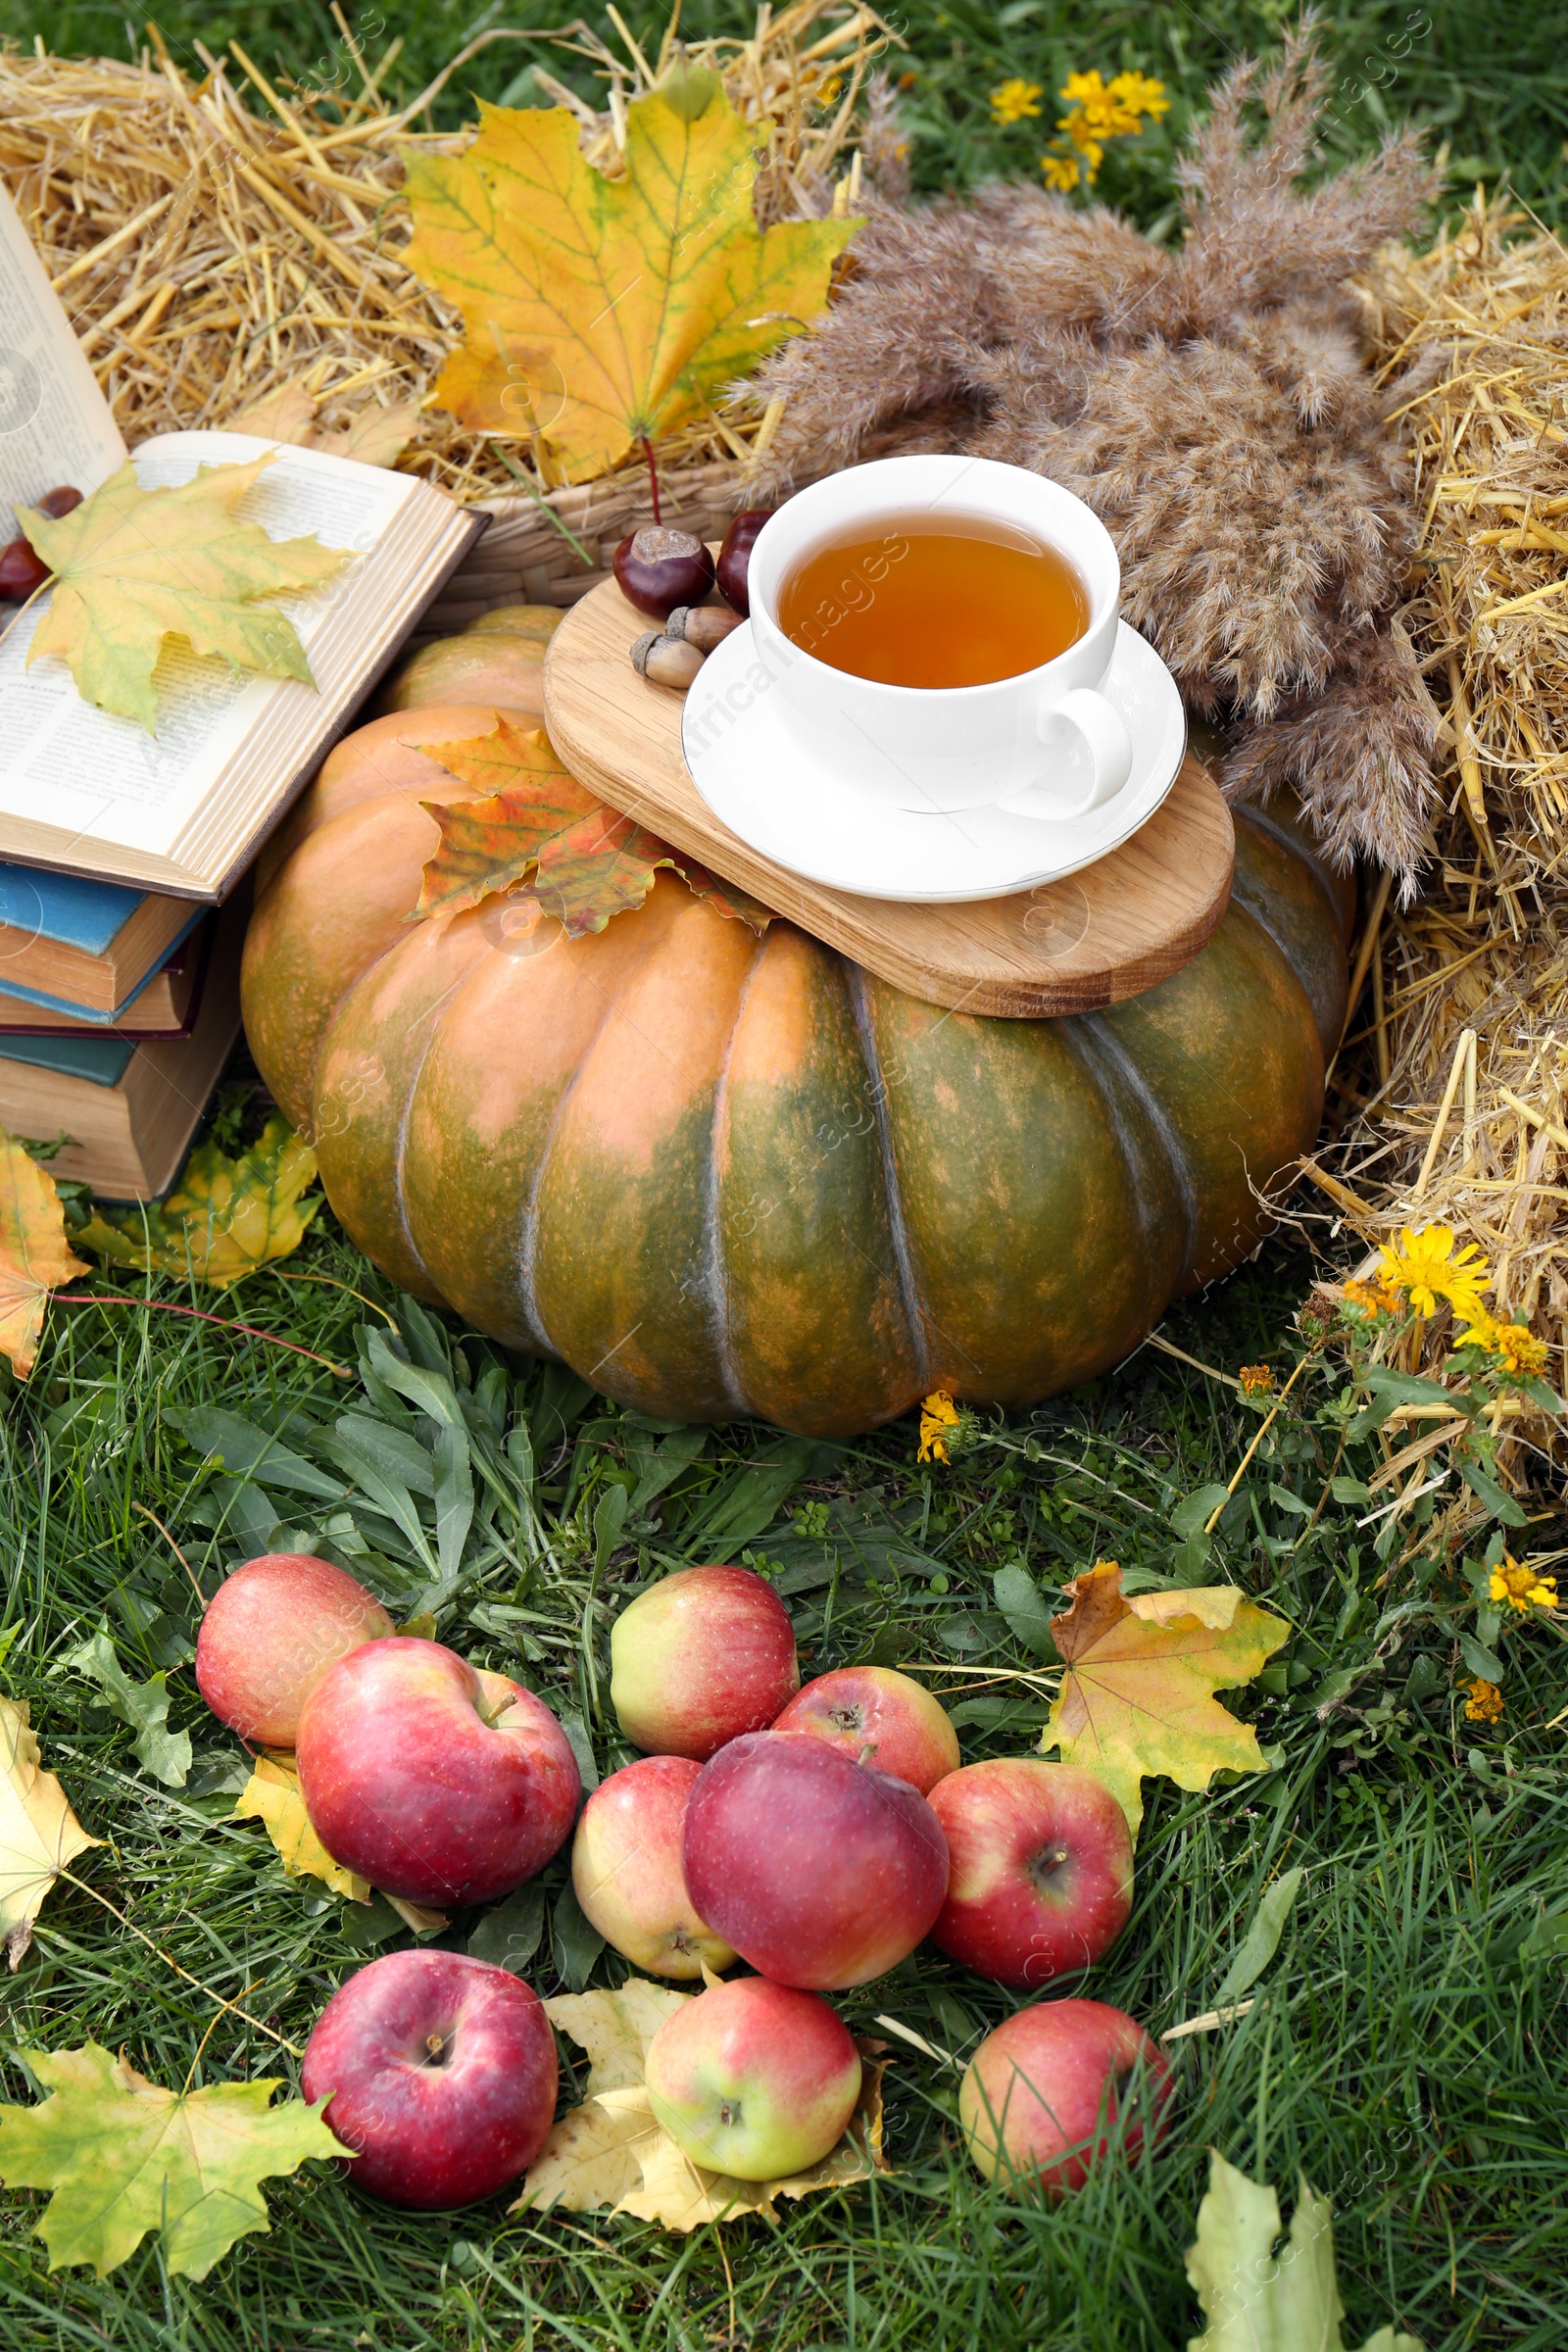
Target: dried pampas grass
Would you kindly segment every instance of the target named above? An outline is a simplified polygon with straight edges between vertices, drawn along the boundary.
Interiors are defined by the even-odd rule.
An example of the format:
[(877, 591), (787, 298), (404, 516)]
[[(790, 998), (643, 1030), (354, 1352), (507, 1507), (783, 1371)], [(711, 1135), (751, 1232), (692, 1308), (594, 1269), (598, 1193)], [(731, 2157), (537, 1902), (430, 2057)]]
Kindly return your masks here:
[[(1435, 713), (1407, 649), (1390, 629), (1415, 530), (1406, 461), (1386, 427), (1407, 387), (1376, 387), (1365, 365), (1362, 323), (1347, 281), (1386, 240), (1420, 220), (1434, 185), (1410, 134), (1309, 191), (1301, 187), (1324, 96), (1325, 73), (1305, 37), (1290, 40), (1267, 74), (1243, 65), (1221, 82), (1181, 172), (1188, 235), (1167, 251), (1102, 208), (1084, 212), (1039, 189), (1002, 186), (911, 216), (881, 207), (857, 244), (853, 278), (824, 322), (774, 355), (760, 381), (787, 405), (766, 463), (782, 482), (828, 451), (839, 464), (900, 448), (957, 448), (1034, 467), (1070, 487), (1101, 514), (1120, 548), (1126, 616), (1156, 644), (1198, 710), (1244, 723), (1226, 782), (1238, 793), (1295, 787), (1338, 861), (1367, 854), (1396, 868), (1412, 892), (1429, 803)], [(1246, 126), (1255, 107), (1265, 125), (1255, 140)]]

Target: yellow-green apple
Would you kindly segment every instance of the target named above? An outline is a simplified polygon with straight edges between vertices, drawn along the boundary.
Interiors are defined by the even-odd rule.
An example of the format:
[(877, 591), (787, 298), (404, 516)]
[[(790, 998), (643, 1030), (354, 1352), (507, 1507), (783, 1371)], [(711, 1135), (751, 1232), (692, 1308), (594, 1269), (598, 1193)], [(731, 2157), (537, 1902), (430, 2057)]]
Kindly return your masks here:
[(791, 1618), (765, 1580), (745, 1568), (718, 1564), (676, 1571), (639, 1595), (617, 1616), (612, 1631), (612, 1698), (623, 1733), (632, 1744), (648, 1752), (709, 1759), (728, 1740), (770, 1724), (800, 1683)]
[(826, 2156), (842, 2136), (860, 2093), (861, 2062), (854, 2041), (837, 2014), (816, 1995), (753, 1976), (710, 1988), (671, 2014), (654, 2034), (645, 2062), (645, 2085), (657, 2120), (698, 2165), (740, 2180), (774, 2180), (801, 2172)]
[(968, 2066), (959, 2090), (959, 2116), (973, 2161), (982, 2174), (1015, 2186), (1032, 2179), (1053, 2195), (1080, 2185), (1117, 2137), (1129, 2158), (1136, 2156), (1150, 2128), (1157, 2145), (1168, 2121), (1163, 2112), (1171, 2085), (1165, 2057), (1134, 2019), (1114, 2006), (1091, 2000), (1068, 1998), (1035, 2004), (1014, 2014), (985, 2038)]
[(355, 1649), (330, 1669), (307, 1698), (298, 1731), (297, 1758), (301, 1790), (311, 1822), (333, 1857), (388, 1894), (425, 1906), (491, 1901), (535, 1874), (568, 1838), (580, 1795), (580, 1776), (568, 1740), (546, 1703), (505, 1677), (474, 1668), (445, 1645), (417, 1638), (396, 1637)]
[(911, 1678), (889, 1668), (865, 1665), (837, 1669), (805, 1685), (773, 1722), (775, 1731), (808, 1733), (906, 1781), (924, 1794), (959, 1767), (959, 1746), (953, 1724), (938, 1700)]
[(347, 1572), (312, 1555), (279, 1553), (252, 1558), (228, 1576), (208, 1605), (198, 1637), (195, 1671), (198, 1688), (211, 1710), (248, 1740), (260, 1745), (293, 1746), (302, 1705), (315, 1685), (339, 1658), (365, 1642), (392, 1635), (394, 1622), (384, 1607)]
[(770, 1732), (736, 1739), (704, 1767), (689, 1798), (682, 1852), (685, 1881), (702, 1918), (760, 1974), (788, 1985), (815, 1990), (854, 1986), (883, 1973), (908, 1954), (930, 1930), (945, 1897), (949, 1866), (946, 1838), (929, 1802), (906, 1782), (857, 1761), (808, 1734)]
[(558, 2089), (558, 2059), (550, 2024), (538, 1995), (515, 1976), (489, 1963), (458, 1953), (418, 1948), (390, 1954), (356, 1972), (332, 1997), (309, 2038), (302, 2067), (303, 2095), (312, 2103), (328, 2096), (328, 2127), (355, 2155), (346, 2169), (362, 2187), (396, 2205), (427, 2210), (450, 2209), (489, 2195), (514, 2180), (535, 2159), (551, 2129)]
[(1127, 1818), (1112, 1792), (1086, 1771), (1034, 1757), (983, 1761), (955, 1771), (932, 1790), (930, 1800), (948, 1839), (951, 1867), (946, 1900), (931, 1936), (943, 1952), (974, 1971), (1020, 1989), (1039, 1989), (1053, 1978), (1096, 1962), (1125, 1927), (1133, 1896), (1133, 1847)]
[(694, 1758), (649, 1755), (611, 1775), (589, 1797), (578, 1820), (572, 1850), (572, 1884), (581, 1910), (601, 1935), (637, 1967), (677, 1979), (698, 1979), (705, 1965), (717, 1974), (733, 1964), (736, 1955), (700, 1918), (687, 1890), (681, 1865), (681, 1839), (690, 1791), (702, 1769)]

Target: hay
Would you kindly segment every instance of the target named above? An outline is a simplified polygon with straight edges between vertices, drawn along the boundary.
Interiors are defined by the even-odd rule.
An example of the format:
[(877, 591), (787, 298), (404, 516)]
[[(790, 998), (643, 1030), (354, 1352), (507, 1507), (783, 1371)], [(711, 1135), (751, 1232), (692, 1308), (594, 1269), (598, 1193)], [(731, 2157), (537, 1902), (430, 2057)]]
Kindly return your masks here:
[[(1405, 626), (1447, 724), (1451, 797), (1433, 837), (1422, 902), (1406, 915), (1391, 907), (1386, 885), (1374, 895), (1358, 962), (1373, 984), (1353, 1017), (1334, 1074), (1345, 1128), (1329, 1181), (1335, 1207), (1367, 1242), (1389, 1240), (1401, 1224), (1446, 1223), (1493, 1259), (1495, 1311), (1531, 1327), (1551, 1350), (1547, 1378), (1568, 1394), (1568, 249), (1507, 204), (1479, 196), (1458, 226), (1422, 257), (1391, 251), (1364, 289), (1374, 347), (1386, 374), (1424, 362), (1431, 379), (1398, 420), (1411, 451), (1423, 527)], [(1523, 1477), (1539, 1445), (1561, 1443), (1539, 1416), (1520, 1429), (1510, 1467)], [(1425, 1338), (1426, 1362), (1442, 1362), (1449, 1334), (1435, 1324)]]
[[(571, 104), (589, 159), (612, 172), (618, 163), (627, 102), (645, 90), (668, 57), (646, 60), (628, 33), (619, 57), (581, 24), (556, 37), (483, 33), (413, 104), (394, 112), (378, 91), (394, 51), (375, 65), (363, 58), (338, 11), (346, 46), (361, 68), (357, 95), (270, 81), (236, 41), (197, 83), (182, 74), (158, 35), (138, 66), (0, 50), (0, 168), (130, 444), (162, 431), (230, 425), (258, 405), (306, 396), (319, 433), (364, 429), (367, 409), (380, 410), (390, 439), (412, 434), (400, 463), (467, 503), (518, 495), (517, 468), (537, 495), (553, 488), (547, 458), (526, 444), (478, 438), (424, 402), (462, 324), (457, 315), (411, 276), (401, 261), (411, 233), (400, 150), (410, 145), (449, 153), (468, 136), (417, 128), (442, 86), (490, 40), (527, 38), (586, 57), (607, 90), (599, 113), (535, 67), (544, 94)], [(773, 20), (762, 10), (756, 39), (696, 43), (690, 56), (720, 71), (732, 104), (760, 132), (759, 213), (763, 220), (818, 215), (847, 201), (859, 182), (858, 153), (836, 182), (835, 170), (860, 131), (889, 143), (885, 103), (865, 86), (871, 63), (892, 37), (871, 9), (800, 0)], [(767, 421), (761, 410), (701, 419), (660, 447), (666, 466), (746, 466)]]

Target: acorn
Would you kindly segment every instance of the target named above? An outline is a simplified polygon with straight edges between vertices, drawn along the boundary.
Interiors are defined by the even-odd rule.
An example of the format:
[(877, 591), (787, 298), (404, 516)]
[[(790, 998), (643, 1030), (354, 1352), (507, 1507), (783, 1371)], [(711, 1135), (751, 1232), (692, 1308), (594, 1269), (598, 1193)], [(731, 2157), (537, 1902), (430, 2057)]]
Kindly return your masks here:
[(664, 633), (667, 638), (695, 646), (706, 656), (742, 624), (742, 615), (725, 608), (706, 606), (681, 606), (672, 611), (666, 621)]
[(655, 683), (684, 693), (692, 684), (706, 658), (696, 645), (667, 637), (658, 631), (650, 631), (639, 637), (631, 647), (631, 662), (638, 674)]
[[(20, 537), (0, 547), (0, 601), (24, 603), (50, 576), (50, 568), (24, 537)], [(36, 502), (37, 511), (52, 519), (61, 518), (82, 503), (82, 494), (72, 486), (60, 486), (48, 492)]]
[(749, 616), (749, 563), (752, 549), (759, 534), (775, 510), (765, 508), (741, 511), (731, 519), (722, 544), (716, 566), (716, 583), (721, 595), (740, 616)]
[(705, 544), (693, 535), (659, 523), (636, 529), (618, 544), (613, 559), (613, 574), (623, 594), (633, 606), (662, 622), (677, 606), (696, 604), (714, 586), (714, 561)]

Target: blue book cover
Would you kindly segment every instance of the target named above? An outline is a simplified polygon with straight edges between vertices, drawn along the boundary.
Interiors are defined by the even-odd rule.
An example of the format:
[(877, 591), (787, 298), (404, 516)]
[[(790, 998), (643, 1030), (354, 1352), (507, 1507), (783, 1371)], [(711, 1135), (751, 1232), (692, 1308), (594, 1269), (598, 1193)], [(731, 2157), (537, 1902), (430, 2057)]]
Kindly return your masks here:
[(119, 1083), (135, 1050), (134, 1045), (116, 1037), (90, 1038), (68, 1035), (44, 1038), (0, 1037), (0, 1058), (89, 1080), (107, 1088)]
[(144, 893), (113, 884), (0, 862), (0, 923), (60, 942), (95, 956), (105, 955), (122, 926), (141, 903)]
[[(98, 957), (106, 955), (127, 920), (143, 903), (146, 895), (127, 887), (0, 861), (0, 924), (24, 933), (29, 941), (39, 936)], [(117, 1022), (178, 945), (195, 927), (207, 909), (193, 905), (188, 921), (116, 1007), (105, 1010), (24, 985), (8, 975), (3, 940), (0, 944), (0, 993), (82, 1020), (112, 1027)]]

